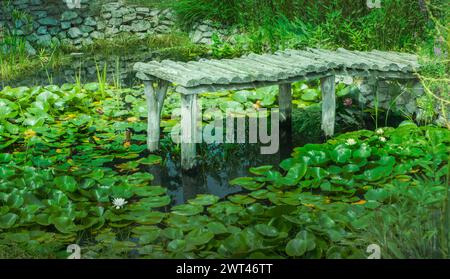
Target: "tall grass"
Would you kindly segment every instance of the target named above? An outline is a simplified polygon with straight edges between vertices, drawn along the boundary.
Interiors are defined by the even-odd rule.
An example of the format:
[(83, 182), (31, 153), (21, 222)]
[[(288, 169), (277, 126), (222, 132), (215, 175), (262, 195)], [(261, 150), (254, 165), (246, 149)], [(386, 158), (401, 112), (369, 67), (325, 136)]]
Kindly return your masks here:
[[(299, 34), (305, 38), (297, 44), (338, 46), (363, 50), (373, 49), (390, 50), (414, 50), (419, 42), (428, 36), (427, 26), (429, 22), (427, 12), (423, 7), (424, 0), (383, 0), (381, 8), (372, 10), (367, 7), (365, 0), (356, 1), (352, 0), (318, 0), (314, 1), (304, 0), (177, 0), (172, 5), (178, 14), (182, 24), (189, 26), (200, 20), (209, 19), (232, 25), (238, 25), (246, 29), (250, 29), (252, 34), (256, 30), (260, 34), (267, 30), (261, 39), (274, 44), (271, 40), (280, 41), (279, 37), (271, 35), (278, 32), (288, 33), (293, 37)], [(426, 0), (431, 9), (436, 6), (448, 6), (447, 1), (443, 0)], [(286, 40), (285, 35), (281, 39)]]

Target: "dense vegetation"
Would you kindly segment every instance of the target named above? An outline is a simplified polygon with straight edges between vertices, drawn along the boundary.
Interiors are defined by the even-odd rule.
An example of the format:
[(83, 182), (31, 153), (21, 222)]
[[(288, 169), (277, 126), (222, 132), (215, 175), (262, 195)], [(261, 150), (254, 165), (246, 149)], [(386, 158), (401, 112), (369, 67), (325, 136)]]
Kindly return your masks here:
[[(209, 19), (240, 31), (227, 41), (216, 38), (212, 46), (200, 46), (192, 43), (184, 31), (142, 38), (125, 35), (111, 40), (97, 40), (94, 45), (79, 50), (59, 44), (44, 48), (36, 55), (27, 54), (25, 41), (11, 30), (4, 30), (0, 37), (0, 81), (13, 80), (36, 69), (45, 71), (72, 62), (71, 51), (83, 52), (96, 59), (150, 50), (158, 52), (161, 58), (184, 60), (233, 57), (250, 52), (274, 51), (281, 48), (323, 47), (330, 48), (400, 50), (419, 54), (423, 69), (419, 76), (427, 93), (418, 101), (427, 115), (425, 122), (415, 123), (413, 118), (403, 121), (396, 127), (388, 127), (395, 108), (380, 112), (377, 107), (362, 109), (357, 102), (358, 91), (352, 86), (337, 85), (338, 106), (337, 117), (338, 136), (324, 140), (320, 132), (320, 84), (299, 82), (293, 85), (293, 104), (300, 116), (294, 128), (308, 135), (307, 141), (323, 142), (296, 147), (289, 158), (274, 166), (265, 165), (251, 168), (249, 176), (230, 181), (240, 192), (223, 198), (208, 194), (199, 195), (184, 204), (175, 205), (166, 188), (154, 183), (148, 168), (163, 166), (169, 157), (179, 158), (179, 146), (170, 141), (168, 132), (179, 124), (179, 118), (172, 119), (171, 115), (180, 105), (180, 96), (170, 91), (164, 106), (161, 129), (164, 133), (161, 152), (151, 155), (145, 150), (147, 111), (141, 87), (121, 88), (120, 83), (108, 84), (99, 69), (97, 82), (84, 84), (45, 85), (33, 87), (6, 86), (0, 90), (0, 258), (67, 258), (67, 245), (78, 243), (85, 258), (367, 258), (366, 248), (373, 243), (381, 246), (383, 258), (449, 258), (449, 189), (450, 183), (449, 62), (450, 36), (448, 32), (449, 2), (444, 0), (385, 0), (379, 9), (368, 9), (365, 1), (335, 0), (308, 1), (304, 0), (263, 1), (249, 0), (189, 0), (167, 1), (125, 0), (132, 4), (169, 7), (177, 11), (180, 27), (187, 28), (199, 20)], [(257, 109), (277, 107), (278, 88), (270, 87), (256, 90), (207, 93), (202, 95), (203, 110), (214, 108), (249, 116)], [(218, 154), (205, 154), (200, 163), (214, 165)], [(26, 14), (16, 13), (17, 18), (28, 21)], [(206, 117), (205, 126), (213, 119)]]

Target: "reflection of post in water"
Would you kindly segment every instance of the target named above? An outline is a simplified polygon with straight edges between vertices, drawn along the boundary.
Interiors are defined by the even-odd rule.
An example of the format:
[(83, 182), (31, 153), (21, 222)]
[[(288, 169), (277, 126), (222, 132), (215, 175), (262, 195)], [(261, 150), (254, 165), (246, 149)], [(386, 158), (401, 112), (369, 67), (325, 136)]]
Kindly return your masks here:
[(292, 135), (292, 121), (290, 116), (286, 121), (281, 122), (280, 125), (280, 153), (279, 151), (280, 157), (280, 161), (290, 157), (293, 148)]
[(186, 202), (190, 199), (194, 198), (199, 194), (207, 193), (205, 173), (198, 167), (189, 171), (185, 171), (181, 173), (182, 178), (182, 182), (184, 201)]

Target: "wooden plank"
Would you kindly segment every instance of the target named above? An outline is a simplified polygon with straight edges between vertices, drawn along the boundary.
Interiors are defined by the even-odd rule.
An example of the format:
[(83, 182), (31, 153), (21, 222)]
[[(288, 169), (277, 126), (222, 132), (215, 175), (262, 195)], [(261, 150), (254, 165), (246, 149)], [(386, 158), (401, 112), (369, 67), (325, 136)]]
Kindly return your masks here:
[(292, 85), (289, 83), (285, 83), (287, 84), (283, 84), (279, 85), (279, 104), (280, 118), (280, 122), (287, 122), (291, 121), (292, 107)]
[(330, 70), (325, 72), (315, 73), (317, 72), (309, 73), (284, 80), (268, 81), (258, 81), (245, 83), (241, 83), (218, 85), (220, 84), (212, 85), (203, 85), (192, 87), (177, 86), (175, 90), (179, 93), (184, 94), (199, 94), (207, 92), (217, 92), (229, 90), (240, 90), (251, 89), (282, 84), (285, 83), (293, 83), (299, 81), (304, 81), (320, 79), (325, 76), (334, 75), (343, 75), (355, 77), (364, 77), (373, 76), (382, 79), (402, 79), (407, 80), (416, 78), (413, 74), (409, 73), (398, 72), (368, 71), (349, 69), (344, 69), (342, 70)]
[(196, 145), (198, 133), (197, 118), (199, 111), (197, 100), (197, 95), (182, 95), (181, 110), (181, 163), (182, 169), (186, 171), (193, 169), (196, 165)]
[(326, 137), (330, 137), (334, 135), (335, 123), (336, 104), (335, 85), (335, 76), (333, 75), (331, 76), (325, 77), (321, 79), (322, 99), (323, 99), (322, 106), (322, 129), (324, 132)]
[(168, 89), (168, 82), (159, 80), (155, 86), (152, 81), (146, 81), (145, 84), (144, 90), (146, 98), (148, 114), (147, 127), (147, 147), (150, 152), (156, 151), (159, 149), (160, 131), (160, 125), (161, 113), (164, 102), (165, 97)]

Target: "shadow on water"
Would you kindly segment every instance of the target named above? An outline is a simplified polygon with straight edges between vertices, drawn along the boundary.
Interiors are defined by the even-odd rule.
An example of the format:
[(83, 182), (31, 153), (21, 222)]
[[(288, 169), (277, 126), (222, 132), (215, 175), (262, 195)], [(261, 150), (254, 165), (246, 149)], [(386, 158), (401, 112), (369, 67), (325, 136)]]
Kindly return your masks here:
[(172, 205), (182, 204), (200, 194), (212, 194), (222, 198), (228, 195), (243, 191), (240, 187), (230, 185), (230, 180), (236, 178), (250, 175), (249, 168), (267, 165), (272, 165), (275, 169), (279, 169), (279, 163), (290, 157), (294, 147), (301, 146), (305, 141), (300, 134), (292, 133), (292, 125), (281, 125), (279, 135), (279, 148), (277, 153), (273, 154), (261, 154), (261, 147), (268, 145), (259, 144), (233, 144), (229, 143), (219, 144), (197, 144), (198, 162), (198, 167), (194, 170), (187, 172), (183, 172), (181, 168), (179, 154), (173, 154), (173, 152), (166, 152), (163, 165), (152, 166), (148, 167), (148, 171), (155, 177), (153, 181), (153, 185), (160, 185), (167, 188), (172, 198)]
[[(194, 170), (187, 173), (182, 171), (180, 164), (180, 156), (179, 151), (174, 151), (175, 144), (169, 139), (164, 145), (170, 149), (164, 152), (164, 164), (155, 166), (151, 166), (147, 169), (155, 177), (152, 185), (160, 185), (167, 188), (169, 193), (172, 197), (172, 205), (182, 204), (200, 194), (212, 194), (222, 198), (234, 193), (241, 192), (241, 188), (229, 184), (231, 179), (251, 175), (248, 168), (266, 165), (272, 165), (275, 170), (279, 170), (279, 164), (285, 159), (289, 158), (294, 148), (303, 146), (309, 143), (324, 143), (326, 140), (321, 130), (321, 111), (320, 106), (312, 106), (305, 109), (294, 109), (291, 121), (286, 124), (280, 125), (279, 140), (279, 148), (277, 153), (268, 155), (261, 154), (261, 146), (267, 146), (260, 144), (197, 144), (198, 167)], [(361, 114), (358, 125), (349, 124), (344, 122), (342, 117), (336, 117), (336, 134), (365, 129), (375, 130), (375, 126), (370, 114)], [(396, 127), (404, 118), (398, 115), (391, 115), (387, 121), (389, 126)], [(385, 120), (383, 115), (378, 122), (384, 124)]]

